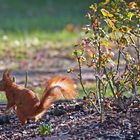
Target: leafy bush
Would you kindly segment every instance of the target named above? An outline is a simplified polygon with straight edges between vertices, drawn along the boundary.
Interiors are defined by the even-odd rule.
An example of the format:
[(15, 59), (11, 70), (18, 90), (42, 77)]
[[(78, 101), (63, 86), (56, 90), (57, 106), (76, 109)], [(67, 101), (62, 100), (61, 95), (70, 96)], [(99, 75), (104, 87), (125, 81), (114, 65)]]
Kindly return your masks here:
[(90, 10), (87, 14), (90, 24), (85, 27), (85, 35), (81, 41), (75, 47), (74, 54), (78, 62), (79, 66), (79, 76), (80, 82), (85, 93), (88, 98), (91, 92), (87, 92), (84, 86), (82, 76), (82, 67), (87, 67), (93, 70), (94, 75), (93, 79), (95, 79), (96, 83), (96, 90), (92, 92), (98, 101), (98, 103), (93, 103), (97, 110), (101, 115), (101, 119), (103, 119), (104, 107), (104, 98), (106, 94), (107, 88), (110, 88), (115, 101), (117, 102), (119, 106), (123, 109), (123, 104), (121, 100), (126, 92), (131, 92), (131, 95), (137, 96), (137, 88), (140, 84), (140, 47), (139, 43), (140, 31), (140, 27), (139, 23), (140, 21), (140, 17), (139, 2), (127, 2), (124, 0), (107, 0), (100, 3), (95, 3), (90, 6)]

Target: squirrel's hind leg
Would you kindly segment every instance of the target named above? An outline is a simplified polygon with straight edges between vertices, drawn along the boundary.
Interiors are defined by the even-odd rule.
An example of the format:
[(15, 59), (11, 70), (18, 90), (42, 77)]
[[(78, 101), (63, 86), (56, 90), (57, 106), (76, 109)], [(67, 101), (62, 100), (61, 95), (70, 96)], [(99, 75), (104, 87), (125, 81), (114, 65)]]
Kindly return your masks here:
[(21, 123), (23, 125), (27, 123), (27, 119), (19, 108), (17, 107), (15, 111), (16, 111), (17, 116)]

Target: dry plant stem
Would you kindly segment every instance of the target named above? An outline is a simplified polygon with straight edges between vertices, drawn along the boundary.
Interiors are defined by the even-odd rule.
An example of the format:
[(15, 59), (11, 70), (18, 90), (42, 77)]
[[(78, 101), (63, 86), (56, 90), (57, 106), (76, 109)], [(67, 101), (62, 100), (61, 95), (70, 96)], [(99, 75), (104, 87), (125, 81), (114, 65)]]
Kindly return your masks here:
[(13, 82), (17, 83), (16, 82), (16, 78), (17, 77), (13, 76)]
[(136, 86), (135, 75), (133, 75), (133, 79), (132, 88), (132, 92), (136, 98), (137, 95), (137, 91)]
[(120, 49), (119, 49), (117, 62), (117, 66), (116, 75), (119, 71), (120, 61), (120, 56), (121, 52)]
[(132, 34), (139, 38), (140, 38), (140, 35), (137, 34), (132, 31), (131, 32)]
[[(95, 79), (96, 77), (96, 94), (98, 101), (98, 102), (100, 109), (100, 113), (101, 111), (101, 100), (100, 91), (99, 80), (100, 82), (99, 76), (97, 76), (98, 75), (100, 74), (100, 63), (101, 57), (100, 59), (101, 55), (100, 47), (99, 43), (98, 45), (99, 41), (100, 40), (96, 41), (98, 48), (99, 55), (98, 60), (98, 62), (96, 66), (96, 75)], [(98, 39), (98, 35), (96, 35), (97, 37)]]
[(98, 89), (99, 85), (99, 78), (100, 77), (96, 76), (96, 94), (98, 101), (99, 106), (101, 106), (100, 101), (99, 88)]
[(101, 117), (100, 115), (101, 118), (101, 122), (105, 121), (104, 120), (104, 99), (102, 99), (101, 92), (101, 82), (100, 78), (96, 76), (96, 80), (97, 84), (96, 82), (97, 90), (98, 95), (99, 93), (99, 99), (98, 100), (100, 109), (100, 113)]
[(27, 88), (28, 82), (28, 71), (26, 71), (25, 80), (25, 86), (24, 84), (25, 88)]
[[(80, 83), (84, 92), (87, 97), (88, 95), (87, 91), (86, 91), (83, 83), (82, 74), (82, 69), (80, 59), (78, 56), (76, 56), (78, 61), (79, 71), (79, 77)], [(100, 113), (100, 112), (97, 106), (92, 102), (92, 104), (95, 108), (98, 113)]]
[[(133, 75), (133, 79), (132, 88), (132, 92), (136, 98), (137, 94), (136, 83), (135, 77), (136, 77), (134, 73)], [(135, 42), (131, 36), (129, 34), (129, 37), (134, 45), (135, 50), (136, 50), (138, 62), (139, 62), (140, 59), (139, 54), (140, 54), (139, 47), (136, 46)]]
[(138, 60), (140, 60), (139, 55), (140, 54), (139, 49), (136, 45), (135, 42), (131, 36), (130, 34), (129, 37), (131, 41), (134, 45), (135, 51), (136, 51)]
[(79, 67), (79, 77), (80, 83), (84, 92), (86, 96), (88, 95), (87, 91), (86, 91), (83, 83), (82, 74), (82, 69), (80, 59), (81, 58), (77, 56), (78, 63)]
[[(101, 82), (99, 77), (97, 77), (96, 81), (97, 79), (97, 85), (99, 97), (99, 103), (101, 115), (101, 122), (103, 122), (104, 118), (104, 106), (103, 108), (104, 105), (101, 94)], [(99, 58), (98, 63), (99, 61), (99, 66), (97, 66), (97, 70), (100, 76), (101, 72), (101, 53), (100, 42), (100, 38), (98, 38), (98, 42), (97, 45), (99, 54)]]
[(92, 104), (95, 108), (98, 113), (101, 114), (100, 110), (98, 108), (94, 103), (95, 102), (91, 102)]
[(108, 82), (111, 89), (113, 95), (116, 101), (117, 98), (115, 94), (115, 92), (112, 84), (109, 77), (108, 76), (107, 72), (105, 67), (104, 66), (104, 71)]
[(100, 111), (99, 111), (101, 115), (101, 102), (99, 92), (99, 87), (98, 89), (99, 85), (99, 79), (96, 75), (96, 95), (98, 100), (99, 108), (100, 106)]
[(140, 57), (140, 43), (139, 45), (140, 41), (140, 38), (138, 36), (137, 38), (137, 42), (139, 53), (139, 59)]

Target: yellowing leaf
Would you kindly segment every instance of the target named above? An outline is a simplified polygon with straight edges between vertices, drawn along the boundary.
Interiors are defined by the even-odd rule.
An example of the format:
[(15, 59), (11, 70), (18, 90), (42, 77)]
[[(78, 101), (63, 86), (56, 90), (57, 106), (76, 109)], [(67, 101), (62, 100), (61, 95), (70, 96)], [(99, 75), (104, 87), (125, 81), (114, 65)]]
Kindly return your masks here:
[(115, 26), (113, 21), (112, 21), (109, 19), (107, 19), (108, 24), (110, 27), (114, 27)]
[(121, 86), (122, 85), (124, 85), (124, 80), (122, 78), (120, 81)]
[(95, 3), (93, 4), (92, 4), (89, 8), (93, 10), (93, 11), (97, 11), (97, 4)]
[(110, 1), (111, 0), (106, 0), (100, 4), (104, 5), (107, 5)]
[(117, 97), (120, 97), (121, 95), (121, 94), (118, 90), (116, 93)]
[(128, 20), (132, 20), (131, 19), (135, 14), (131, 12), (129, 12), (127, 16)]
[(88, 51), (90, 57), (93, 58), (94, 58), (95, 55), (91, 49), (86, 50)]
[(83, 54), (82, 50), (75, 50), (73, 53), (74, 55), (79, 57), (80, 56)]
[(106, 47), (109, 47), (109, 42), (105, 41), (104, 41), (100, 43)]
[(109, 12), (107, 10), (103, 9), (101, 9), (101, 11), (104, 16), (108, 16)]
[(107, 22), (109, 26), (110, 27), (114, 30), (118, 30), (117, 29), (115, 26), (113, 21), (109, 19), (107, 19)]
[(121, 29), (123, 32), (130, 32), (132, 29), (126, 26), (122, 26)]
[(101, 12), (104, 16), (109, 17), (113, 17), (113, 15), (109, 13), (110, 12), (104, 9), (101, 9)]
[(130, 54), (126, 54), (126, 57), (127, 61), (131, 61), (132, 59), (131, 55)]
[(125, 44), (120, 44), (119, 47), (120, 49), (124, 49), (126, 46)]
[(80, 59), (81, 62), (86, 61), (86, 58), (83, 56), (81, 56)]
[(68, 73), (74, 72), (74, 68), (68, 68), (67, 70), (67, 74)]

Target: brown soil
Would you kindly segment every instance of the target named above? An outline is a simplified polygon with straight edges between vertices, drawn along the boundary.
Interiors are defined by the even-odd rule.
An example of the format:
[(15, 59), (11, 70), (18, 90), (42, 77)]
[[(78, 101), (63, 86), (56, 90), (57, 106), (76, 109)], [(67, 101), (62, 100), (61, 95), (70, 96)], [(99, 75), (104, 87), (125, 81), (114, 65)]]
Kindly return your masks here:
[[(93, 107), (86, 109), (83, 100), (65, 101), (61, 101), (57, 102), (53, 105), (51, 107), (40, 121), (36, 123), (30, 122), (22, 127), (14, 112), (12, 112), (6, 115), (3, 113), (5, 105), (1, 104), (0, 111), (0, 139), (5, 140), (25, 139), (26, 140), (30, 139), (37, 140), (44, 140), (42, 139), (51, 140), (56, 140), (60, 139), (65, 140), (71, 139), (72, 140), (88, 140), (92, 139), (94, 140), (98, 139), (109, 140), (132, 140), (132, 139), (136, 140), (140, 140), (140, 104), (138, 100), (133, 100), (130, 98), (125, 98), (124, 103), (125, 107), (123, 110), (114, 104), (113, 100), (109, 99), (106, 99), (106, 102), (110, 102), (110, 107), (106, 107), (105, 117), (103, 122), (101, 124), (100, 116)], [(52, 127), (52, 131), (50, 135), (46, 136), (42, 135), (39, 131), (39, 124), (47, 124), (49, 123)]]

